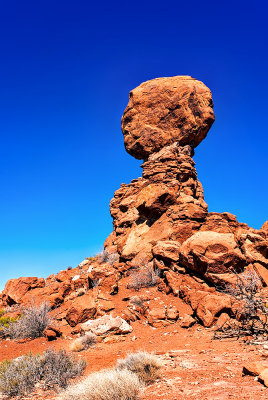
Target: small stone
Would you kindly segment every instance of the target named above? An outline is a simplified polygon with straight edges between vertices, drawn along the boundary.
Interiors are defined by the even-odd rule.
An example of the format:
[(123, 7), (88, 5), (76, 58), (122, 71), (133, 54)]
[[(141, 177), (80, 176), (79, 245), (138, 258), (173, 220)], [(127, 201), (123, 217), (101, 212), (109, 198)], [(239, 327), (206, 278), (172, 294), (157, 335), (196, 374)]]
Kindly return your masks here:
[(195, 324), (196, 322), (194, 318), (188, 314), (187, 314), (183, 317), (183, 321), (182, 319), (180, 326), (183, 328), (189, 328)]

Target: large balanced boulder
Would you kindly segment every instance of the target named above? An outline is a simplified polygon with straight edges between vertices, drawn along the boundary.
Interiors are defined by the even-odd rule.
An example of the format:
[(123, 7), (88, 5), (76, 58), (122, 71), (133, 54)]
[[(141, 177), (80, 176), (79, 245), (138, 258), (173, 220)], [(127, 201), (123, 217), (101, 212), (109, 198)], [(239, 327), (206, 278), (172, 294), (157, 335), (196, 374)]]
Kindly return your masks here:
[(190, 144), (195, 147), (204, 139), (214, 120), (212, 96), (210, 90), (201, 82), (188, 76), (176, 76), (169, 78), (161, 78), (155, 79), (145, 82), (130, 92), (129, 97), (129, 102), (122, 118), (122, 129), (124, 136), (124, 141), (126, 149), (130, 154), (139, 159), (145, 159), (151, 154), (158, 151), (167, 145), (177, 142), (182, 146)]

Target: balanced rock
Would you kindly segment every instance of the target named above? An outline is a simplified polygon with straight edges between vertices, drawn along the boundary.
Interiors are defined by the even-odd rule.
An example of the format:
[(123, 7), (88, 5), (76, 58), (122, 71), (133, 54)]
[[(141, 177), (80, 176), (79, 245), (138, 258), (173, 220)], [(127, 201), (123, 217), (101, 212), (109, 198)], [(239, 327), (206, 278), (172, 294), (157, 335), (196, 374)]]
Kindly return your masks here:
[[(132, 327), (119, 316), (115, 318), (108, 314), (112, 311), (116, 315), (121, 315), (129, 321), (144, 320), (155, 326), (163, 326), (177, 321), (179, 317), (179, 304), (183, 301), (189, 317), (184, 319), (182, 326), (189, 326), (196, 321), (208, 327), (216, 323), (218, 327), (231, 317), (237, 314), (239, 304), (235, 302), (233, 296), (217, 291), (218, 287), (228, 287), (236, 285), (239, 274), (256, 274), (259, 279), (262, 297), (268, 298), (268, 220), (259, 231), (238, 222), (235, 216), (229, 213), (208, 212), (208, 206), (204, 200), (202, 184), (198, 180), (193, 158), (195, 149), (206, 136), (214, 120), (213, 104), (210, 90), (202, 83), (188, 76), (177, 76), (169, 78), (160, 78), (145, 82), (131, 92), (129, 102), (122, 119), (122, 127), (126, 151), (138, 159), (144, 159), (142, 176), (128, 184), (122, 184), (109, 204), (113, 222), (113, 231), (104, 244), (109, 253), (117, 253), (113, 260), (97, 257), (86, 259), (75, 268), (69, 268), (45, 279), (33, 278), (21, 278), (9, 281), (0, 295), (0, 307), (13, 306), (15, 312), (18, 305), (25, 306), (34, 300), (37, 305), (47, 301), (52, 309), (50, 313), (55, 320), (63, 336), (82, 331), (91, 331), (102, 336), (112, 333), (124, 334), (132, 331)], [(146, 290), (150, 295), (157, 289), (163, 292), (163, 297), (170, 295), (176, 299), (176, 305), (167, 300), (167, 304), (150, 303), (150, 298), (126, 306), (121, 295), (125, 289), (131, 293), (129, 282), (136, 275), (149, 286), (152, 282), (159, 287)], [(50, 328), (46, 333), (48, 338), (55, 339), (59, 334)], [(146, 279), (154, 273), (158, 279)]]
[(167, 145), (177, 142), (182, 146), (189, 145), (196, 147), (206, 136), (214, 120), (212, 96), (210, 90), (201, 82), (188, 76), (176, 76), (169, 78), (158, 78), (145, 82), (130, 92), (129, 97), (129, 102), (122, 119), (122, 128), (126, 150), (137, 159), (146, 159), (149, 155), (158, 151)]

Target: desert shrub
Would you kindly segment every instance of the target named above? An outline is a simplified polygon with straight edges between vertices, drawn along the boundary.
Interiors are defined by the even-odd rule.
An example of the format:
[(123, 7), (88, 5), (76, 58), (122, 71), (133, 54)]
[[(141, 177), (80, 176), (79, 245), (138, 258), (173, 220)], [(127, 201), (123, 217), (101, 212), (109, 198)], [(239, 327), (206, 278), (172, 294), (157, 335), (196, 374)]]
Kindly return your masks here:
[(140, 380), (146, 384), (148, 384), (154, 381), (160, 377), (160, 370), (162, 366), (159, 360), (155, 355), (144, 352), (133, 353), (128, 355), (125, 359), (119, 360), (116, 367), (118, 370), (122, 370), (126, 369), (134, 373), (138, 376)]
[(90, 282), (89, 286), (90, 288), (94, 288), (98, 287), (100, 280), (101, 279), (91, 279)]
[(106, 249), (105, 249), (100, 253), (98, 255), (98, 260), (102, 263), (107, 263), (111, 265), (115, 264), (113, 263), (117, 261), (118, 261), (119, 257), (120, 256), (116, 253), (111, 253)]
[(1, 393), (10, 397), (17, 396), (21, 396), (32, 391), (39, 380), (41, 365), (41, 356), (35, 356), (31, 355), (20, 357), (14, 360), (9, 361), (5, 361), (0, 364), (0, 389)]
[(9, 337), (13, 339), (18, 338), (34, 338), (41, 337), (44, 331), (49, 325), (52, 321), (49, 315), (50, 308), (47, 303), (42, 303), (39, 307), (34, 304), (24, 308), (22, 315), (19, 319), (14, 322), (10, 323), (8, 327), (4, 329), (4, 334)]
[(145, 266), (138, 270), (134, 270), (131, 275), (129, 285), (128, 283), (128, 288), (132, 288), (136, 290), (139, 290), (144, 287), (152, 287), (157, 285), (159, 278), (159, 271), (154, 269), (150, 266)]
[(69, 354), (64, 350), (60, 350), (59, 352), (52, 350), (47, 350), (44, 354), (43, 362), (42, 367), (42, 374), (41, 378), (44, 389), (59, 387), (65, 388), (67, 385), (69, 380), (81, 375), (86, 367), (86, 361), (82, 359), (78, 359), (74, 356)]
[(0, 310), (0, 338), (5, 338), (6, 336), (6, 332), (10, 325), (11, 325), (17, 321), (19, 317), (13, 318), (9, 316), (4, 316), (5, 312), (5, 310)]
[(140, 395), (143, 385), (137, 375), (125, 369), (121, 370), (105, 370), (91, 374), (82, 382), (69, 388), (66, 392), (61, 395), (59, 399), (66, 400), (136, 400), (140, 399)]
[(235, 285), (228, 285), (224, 288), (224, 292), (232, 296), (234, 300), (234, 305), (237, 305), (236, 319), (230, 319), (223, 325), (215, 335), (215, 338), (222, 337), (235, 337), (252, 336), (255, 338), (264, 337), (268, 337), (268, 306), (260, 291), (261, 286), (261, 280), (255, 272), (251, 271), (248, 271), (242, 274), (236, 274), (236, 281)]
[(3, 361), (0, 365), (0, 392), (9, 397), (18, 396), (20, 397), (33, 391), (38, 382), (43, 389), (57, 388), (61, 387), (65, 388), (67, 386), (69, 379), (80, 376), (84, 370), (86, 365), (84, 360), (78, 360), (72, 356), (70, 356), (64, 351), (57, 352), (53, 350), (48, 350), (42, 355), (25, 355), (13, 360), (7, 361)]
[(18, 317), (14, 318), (7, 316), (1, 316), (0, 319), (0, 331), (2, 327), (3, 328), (8, 328), (10, 324), (15, 323), (18, 319)]
[(74, 340), (71, 344), (71, 350), (77, 352), (88, 349), (90, 347), (94, 347), (97, 341), (97, 338), (95, 334), (91, 332), (88, 332), (88, 333)]

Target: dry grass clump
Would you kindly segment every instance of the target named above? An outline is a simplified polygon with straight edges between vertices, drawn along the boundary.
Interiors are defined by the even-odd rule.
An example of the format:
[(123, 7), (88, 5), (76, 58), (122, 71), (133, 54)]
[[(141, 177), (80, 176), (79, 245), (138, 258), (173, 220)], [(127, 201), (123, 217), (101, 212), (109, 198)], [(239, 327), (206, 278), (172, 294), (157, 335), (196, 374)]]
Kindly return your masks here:
[(116, 253), (111, 253), (106, 249), (105, 249), (100, 253), (98, 255), (98, 260), (102, 263), (107, 263), (111, 265), (113, 265), (119, 259), (119, 255)]
[(78, 352), (88, 349), (89, 347), (93, 347), (96, 345), (97, 339), (96, 335), (94, 333), (90, 332), (76, 339), (72, 342), (70, 347), (71, 351)]
[(69, 379), (82, 375), (87, 363), (83, 360), (78, 360), (73, 356), (68, 355), (64, 350), (57, 352), (53, 350), (48, 350), (42, 355), (33, 355), (31, 354), (22, 356), (16, 359), (2, 362), (0, 365), (0, 392), (9, 397), (17, 396), (21, 397), (33, 391), (38, 382), (43, 389), (59, 388), (58, 387), (64, 388), (67, 386)]
[(82, 382), (71, 387), (60, 396), (58, 400), (140, 400), (142, 392), (146, 384), (148, 384), (159, 378), (162, 365), (156, 356), (145, 352), (140, 352), (131, 354), (123, 360), (119, 360), (115, 368), (111, 370), (105, 370), (91, 374)]
[(60, 397), (61, 400), (136, 400), (140, 399), (140, 395), (143, 385), (136, 374), (133, 373), (126, 369), (121, 370), (105, 370), (89, 375), (84, 381), (77, 385), (72, 386), (64, 393)]
[(22, 339), (31, 338), (33, 339), (42, 336), (45, 329), (51, 324), (52, 320), (49, 315), (50, 307), (48, 303), (42, 303), (39, 307), (34, 304), (32, 304), (24, 309), (21, 317), (15, 321), (9, 324), (3, 331), (3, 335), (12, 339)]
[(162, 366), (159, 360), (155, 355), (144, 352), (133, 353), (128, 355), (125, 359), (119, 360), (116, 367), (118, 370), (128, 370), (137, 375), (141, 381), (147, 384), (151, 383), (160, 377), (160, 370)]
[(151, 287), (156, 286), (159, 280), (159, 275), (160, 271), (156, 270), (149, 266), (145, 266), (136, 271), (132, 272), (129, 284), (128, 283), (128, 288), (132, 288), (138, 291), (139, 290), (144, 287)]

